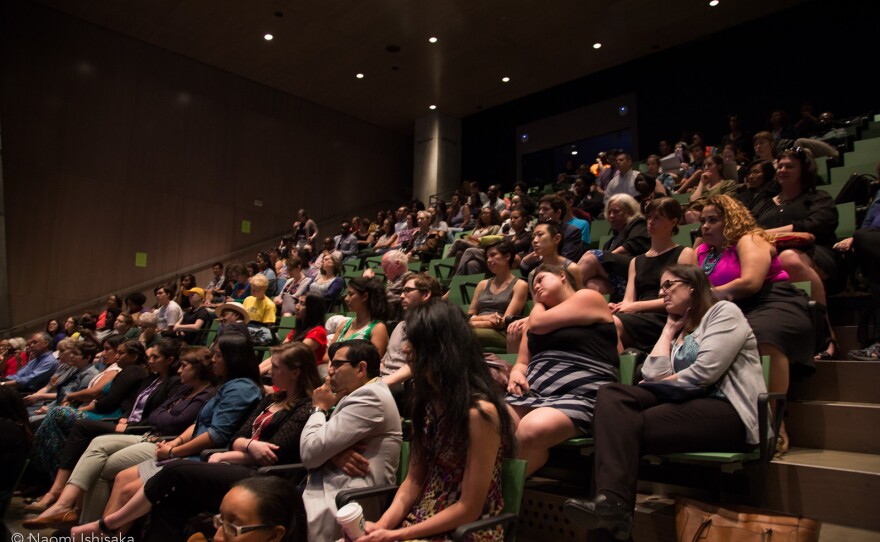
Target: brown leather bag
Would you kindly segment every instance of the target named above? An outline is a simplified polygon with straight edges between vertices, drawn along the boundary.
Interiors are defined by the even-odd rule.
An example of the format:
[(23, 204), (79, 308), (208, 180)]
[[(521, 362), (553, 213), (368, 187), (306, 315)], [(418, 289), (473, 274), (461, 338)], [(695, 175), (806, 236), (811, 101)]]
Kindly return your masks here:
[(818, 542), (821, 522), (815, 520), (758, 509), (741, 506), (722, 507), (684, 498), (676, 498), (676, 532), (677, 542)]

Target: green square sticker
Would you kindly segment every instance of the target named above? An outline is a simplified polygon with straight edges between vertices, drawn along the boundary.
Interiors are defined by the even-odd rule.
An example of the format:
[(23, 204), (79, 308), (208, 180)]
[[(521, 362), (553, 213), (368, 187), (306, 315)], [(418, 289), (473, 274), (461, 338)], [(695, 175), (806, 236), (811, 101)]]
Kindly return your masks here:
[(247, 220), (242, 220), (241, 227), (241, 229), (242, 233), (249, 234), (251, 231), (251, 221)]
[(136, 252), (135, 263), (135, 267), (147, 267), (147, 253), (143, 252)]

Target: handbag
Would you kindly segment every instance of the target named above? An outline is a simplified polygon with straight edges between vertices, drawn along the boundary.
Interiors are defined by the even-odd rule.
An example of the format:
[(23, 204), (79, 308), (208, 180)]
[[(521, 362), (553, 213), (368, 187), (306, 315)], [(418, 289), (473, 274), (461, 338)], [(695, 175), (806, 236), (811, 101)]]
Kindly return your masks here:
[(797, 516), (741, 506), (722, 507), (684, 498), (676, 498), (676, 541), (684, 542), (818, 542), (821, 522)]
[(812, 233), (804, 232), (788, 232), (774, 235), (774, 244), (777, 250), (780, 251), (788, 249), (805, 248), (815, 244), (815, 237)]

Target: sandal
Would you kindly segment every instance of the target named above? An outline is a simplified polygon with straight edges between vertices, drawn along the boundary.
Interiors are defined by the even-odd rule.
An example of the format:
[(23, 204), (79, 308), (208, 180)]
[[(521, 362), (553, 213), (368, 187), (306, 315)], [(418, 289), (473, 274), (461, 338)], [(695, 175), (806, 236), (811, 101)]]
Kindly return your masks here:
[[(836, 339), (831, 338), (826, 341), (825, 349), (814, 356), (814, 360), (819, 361), (825, 361), (835, 359), (839, 352), (839, 345)], [(833, 352), (831, 350), (833, 346)]]
[(780, 432), (776, 442), (776, 452), (774, 455), (774, 459), (779, 459), (789, 451), (789, 445), (788, 436), (786, 433)]
[(848, 353), (847, 357), (852, 360), (867, 361), (877, 361), (880, 357), (880, 341), (860, 350), (852, 350)]

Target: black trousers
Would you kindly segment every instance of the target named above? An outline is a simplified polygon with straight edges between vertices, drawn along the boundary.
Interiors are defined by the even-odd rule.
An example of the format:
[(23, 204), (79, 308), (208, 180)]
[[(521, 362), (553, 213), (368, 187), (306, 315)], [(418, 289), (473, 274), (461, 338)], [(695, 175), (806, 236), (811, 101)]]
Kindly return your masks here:
[(115, 432), (116, 423), (85, 419), (77, 419), (74, 424), (72, 431), (68, 437), (60, 457), (59, 468), (62, 469), (72, 470), (76, 465), (79, 459), (85, 452), (93, 439), (98, 436)]
[(651, 392), (634, 385), (610, 384), (599, 388), (593, 426), (596, 448), (594, 463), (594, 479), (597, 492), (610, 493), (635, 506), (639, 466), (642, 455), (697, 451), (748, 451), (754, 447), (747, 444), (745, 427), (732, 405), (727, 401), (715, 398), (702, 398), (680, 403), (660, 403)]
[(150, 523), (144, 534), (143, 541), (166, 542), (184, 540), (183, 527), (190, 518), (202, 512), (217, 512), (224, 496), (233, 485), (240, 480), (253, 476), (256, 468), (247, 466), (219, 464), (210, 464), (186, 460), (171, 462), (145, 484), (144, 488), (145, 496), (153, 505), (150, 518)]
[[(860, 229), (855, 232), (853, 239), (853, 247), (858, 264), (870, 284), (870, 291), (873, 305), (875, 326), (880, 329), (880, 283), (880, 267), (877, 263), (880, 259), (880, 230), (872, 230)], [(874, 340), (880, 340), (878, 335)]]

